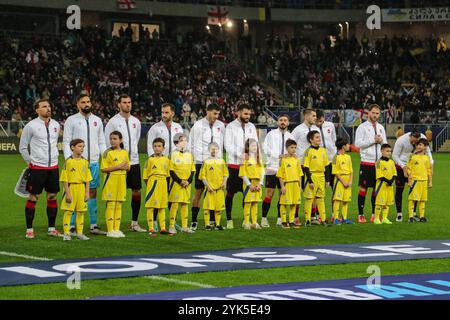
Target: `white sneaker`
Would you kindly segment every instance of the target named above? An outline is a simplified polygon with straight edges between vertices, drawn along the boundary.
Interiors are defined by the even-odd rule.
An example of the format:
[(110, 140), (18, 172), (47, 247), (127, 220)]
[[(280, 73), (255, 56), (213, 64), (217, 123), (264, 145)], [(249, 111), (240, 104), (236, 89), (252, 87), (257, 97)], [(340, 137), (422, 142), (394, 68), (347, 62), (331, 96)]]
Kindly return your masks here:
[(115, 233), (116, 233), (118, 238), (125, 238), (126, 237), (124, 233), (123, 232), (119, 230), (120, 231), (115, 231)]
[(169, 234), (176, 234), (177, 232), (176, 228), (169, 228)]
[(261, 226), (257, 223), (255, 224), (251, 224), (251, 229), (261, 229)]
[(55, 230), (48, 231), (47, 234), (48, 236), (57, 237), (63, 237), (63, 233), (62, 235), (58, 230), (54, 229)]
[(276, 224), (277, 226), (281, 226), (282, 224), (282, 220), (280, 216), (278, 219), (277, 217), (277, 223)]
[(191, 225), (190, 229), (193, 231), (197, 230), (198, 224), (197, 222), (192, 222)]
[(250, 230), (251, 229), (251, 225), (249, 224), (244, 224), (242, 225), (245, 230)]
[(268, 222), (267, 218), (262, 218), (261, 223), (261, 227), (265, 228), (269, 228), (270, 226)]
[(189, 228), (181, 228), (180, 232), (181, 231), (183, 233), (195, 233), (195, 231)]
[(79, 240), (86, 241), (91, 239), (83, 234), (77, 234), (76, 239)]
[(119, 236), (113, 231), (111, 232), (107, 232), (106, 236), (112, 238), (118, 238)]
[(227, 229), (233, 229), (234, 227), (234, 225), (233, 220), (228, 220), (227, 223)]
[(130, 231), (142, 233), (145, 232), (147, 232), (147, 230), (146, 230), (142, 228), (141, 228), (139, 224), (134, 224), (133, 226), (133, 223), (130, 227)]
[(31, 231), (27, 231), (26, 234), (26, 238), (29, 239), (34, 239), (34, 232), (32, 229)]
[(398, 213), (396, 218), (396, 222), (402, 222), (403, 220), (403, 218), (402, 213)]
[(71, 240), (71, 235), (69, 234), (64, 234), (63, 237), (63, 241), (71, 241), (72, 239)]

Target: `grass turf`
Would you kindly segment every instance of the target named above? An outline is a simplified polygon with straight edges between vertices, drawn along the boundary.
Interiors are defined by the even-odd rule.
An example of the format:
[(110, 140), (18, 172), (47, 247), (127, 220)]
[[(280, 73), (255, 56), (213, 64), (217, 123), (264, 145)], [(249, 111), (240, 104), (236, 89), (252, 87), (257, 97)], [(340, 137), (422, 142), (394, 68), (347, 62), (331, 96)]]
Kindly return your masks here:
[[(449, 170), (450, 154), (434, 154), (435, 163), (433, 187), (430, 191), (426, 211), (429, 222), (425, 224), (396, 223), (391, 226), (384, 225), (376, 226), (372, 224), (336, 226), (330, 228), (314, 227), (297, 230), (284, 230), (275, 227), (276, 215), (275, 200), (269, 215), (269, 222), (273, 225), (269, 229), (245, 231), (239, 226), (242, 222), (241, 193), (235, 197), (233, 215), (235, 226), (234, 230), (208, 232), (200, 230), (195, 234), (178, 234), (173, 237), (163, 237), (149, 238), (146, 234), (126, 233), (127, 239), (112, 239), (94, 235), (91, 241), (63, 243), (61, 239), (50, 238), (46, 236), (47, 217), (45, 211), (45, 200), (41, 199), (38, 203), (36, 211), (35, 228), (36, 239), (32, 240), (25, 239), (24, 201), (13, 194), (13, 188), (21, 171), (24, 167), (24, 161), (17, 155), (2, 155), (0, 170), (0, 208), (1, 226), (0, 235), (1, 251), (54, 259), (87, 258), (142, 254), (214, 250), (234, 248), (281, 246), (298, 246), (331, 244), (431, 239), (448, 239), (450, 235), (450, 218), (445, 209), (447, 195), (444, 191), (450, 183)], [(365, 276), (364, 264), (268, 269), (262, 273), (257, 270), (194, 274), (170, 276), (171, 278), (203, 282), (217, 286), (241, 285), (247, 284), (335, 279), (361, 276)], [(171, 290), (192, 289), (192, 286), (170, 283), (142, 278), (129, 278), (91, 281), (82, 282), (83, 289), (70, 291), (62, 284), (55, 284), (9, 287), (0, 288), (0, 298), (80, 298), (98, 295), (114, 295)], [(386, 266), (387, 272), (420, 273), (448, 271), (450, 259), (379, 263)], [(350, 205), (349, 217), (355, 221), (357, 217), (357, 198), (358, 154), (352, 154), (355, 173), (353, 191), (353, 200)], [(124, 204), (122, 231), (127, 229), (131, 217), (130, 201)], [(99, 225), (105, 229), (104, 216), (104, 203), (99, 201)], [(26, 259), (0, 255), (0, 262), (31, 261)], [(141, 207), (140, 222), (142, 226), (146, 226), (145, 209)], [(328, 215), (330, 215), (331, 207), (328, 187), (328, 194), (326, 202)], [(62, 229), (62, 215), (60, 211), (57, 221), (57, 227)], [(407, 212), (407, 193), (405, 189), (403, 212)], [(370, 212), (370, 200), (368, 195), (366, 203), (366, 214)], [(390, 215), (391, 219), (395, 219), (395, 208), (393, 205)], [(203, 226), (201, 211), (198, 225)], [(86, 231), (89, 222), (86, 216)], [(225, 213), (221, 219), (225, 222)], [(98, 289), (100, 281), (102, 289)]]

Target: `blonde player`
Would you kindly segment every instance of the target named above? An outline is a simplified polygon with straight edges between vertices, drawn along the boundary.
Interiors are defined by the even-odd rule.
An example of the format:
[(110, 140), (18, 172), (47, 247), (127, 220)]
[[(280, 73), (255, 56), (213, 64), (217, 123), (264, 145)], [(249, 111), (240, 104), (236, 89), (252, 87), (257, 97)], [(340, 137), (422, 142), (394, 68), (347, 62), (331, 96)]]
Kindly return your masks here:
[(203, 203), (205, 230), (211, 230), (214, 228), (210, 224), (210, 213), (212, 210), (215, 214), (215, 230), (225, 230), (221, 225), (221, 213), (225, 208), (225, 191), (229, 174), (227, 166), (223, 158), (218, 158), (219, 150), (219, 145), (215, 142), (213, 142), (208, 145), (208, 149), (210, 153), (210, 157), (204, 161), (199, 174), (199, 178), (205, 186), (205, 195)]
[[(244, 214), (243, 228), (247, 230), (252, 229), (261, 229), (260, 225), (257, 222), (257, 217), (258, 203), (262, 201), (262, 189), (265, 171), (260, 158), (259, 146), (257, 141), (253, 139), (248, 139), (245, 144), (245, 156), (246, 158), (243, 165), (239, 168), (239, 177), (242, 177), (243, 182)], [(250, 214), (252, 223), (250, 225)]]
[(126, 175), (130, 168), (130, 159), (127, 151), (123, 149), (122, 136), (121, 132), (117, 131), (112, 131), (109, 136), (111, 147), (104, 152), (101, 165), (101, 172), (106, 173), (102, 193), (102, 200), (106, 201), (106, 213), (107, 237), (116, 238), (121, 238), (126, 236), (120, 231), (120, 227), (122, 212), (122, 204), (125, 200), (126, 196)]
[(178, 208), (180, 207), (181, 213), (181, 232), (191, 233), (195, 232), (188, 227), (188, 206), (191, 196), (191, 185), (196, 169), (194, 160), (192, 154), (186, 150), (187, 136), (181, 133), (176, 133), (173, 139), (177, 149), (171, 153), (170, 166), (170, 171), (171, 181), (169, 187), (169, 202), (171, 203), (170, 212), (170, 220), (169, 233), (174, 234), (176, 233), (175, 224)]
[(70, 148), (72, 151), (72, 156), (67, 159), (65, 163), (65, 166), (61, 173), (60, 181), (64, 183), (64, 195), (62, 201), (61, 208), (64, 212), (63, 221), (64, 234), (63, 239), (65, 241), (71, 241), (70, 228), (70, 222), (73, 212), (76, 212), (76, 230), (77, 234), (76, 238), (79, 240), (89, 240), (89, 238), (83, 234), (84, 220), (84, 215), (87, 210), (87, 202), (89, 198), (90, 186), (90, 182), (92, 179), (88, 161), (83, 158), (82, 155), (85, 145), (83, 140), (79, 139), (75, 139), (70, 142)]
[[(394, 202), (394, 190), (393, 184), (396, 179), (397, 171), (395, 166), (395, 162), (391, 159), (392, 149), (389, 144), (383, 144), (381, 147), (381, 151), (382, 157), (377, 161), (376, 166), (375, 210), (375, 215), (374, 224), (393, 224), (388, 218), (389, 208)], [(382, 220), (380, 220), (380, 214), (382, 214)]]
[(414, 222), (414, 208), (417, 203), (420, 218), (419, 222), (427, 222), (427, 218), (425, 218), (425, 202), (427, 201), (428, 189), (432, 187), (432, 170), (430, 156), (426, 152), (428, 144), (428, 140), (422, 137), (417, 143), (414, 154), (412, 154), (407, 164), (408, 180), (408, 184), (410, 188), (408, 208), (409, 216), (409, 222)]
[(325, 148), (320, 147), (321, 139), (320, 133), (314, 129), (307, 134), (307, 139), (311, 145), (305, 152), (304, 157), (304, 164), (303, 171), (306, 177), (306, 183), (304, 191), (305, 203), (305, 213), (306, 217), (305, 226), (311, 226), (311, 217), (312, 205), (315, 199), (316, 201), (317, 207), (320, 217), (320, 224), (324, 226), (329, 226), (326, 218), (324, 196), (325, 198), (325, 187), (329, 185), (330, 177), (330, 171), (325, 169), (329, 164), (327, 153)]
[[(345, 153), (351, 149), (347, 139), (338, 137), (335, 144), (338, 150), (332, 161), (332, 173), (335, 177), (332, 194), (334, 221), (334, 225), (349, 224), (354, 224), (347, 216), (349, 203), (351, 200), (353, 173), (351, 157)], [(342, 221), (338, 218), (342, 205)]]
[(167, 179), (170, 175), (170, 160), (163, 155), (165, 144), (164, 138), (155, 138), (153, 141), (153, 155), (149, 157), (145, 164), (143, 172), (143, 179), (147, 186), (146, 190), (145, 205), (147, 209), (147, 218), (150, 236), (156, 236), (157, 234), (154, 228), (154, 210), (157, 210), (158, 220), (160, 228), (160, 234), (167, 235), (172, 235), (166, 229), (166, 209), (168, 206), (168, 192)]
[[(300, 228), (300, 225), (296, 225), (294, 222), (296, 209), (298, 208), (301, 202), (301, 178), (303, 175), (300, 159), (296, 157), (297, 144), (293, 139), (288, 139), (285, 144), (287, 152), (287, 155), (281, 158), (279, 168), (276, 175), (279, 179), (281, 192), (280, 199), (280, 212), (282, 223), (282, 228), (289, 229), (290, 227), (295, 228)], [(286, 214), (288, 205), (289, 207), (289, 224), (286, 220)]]

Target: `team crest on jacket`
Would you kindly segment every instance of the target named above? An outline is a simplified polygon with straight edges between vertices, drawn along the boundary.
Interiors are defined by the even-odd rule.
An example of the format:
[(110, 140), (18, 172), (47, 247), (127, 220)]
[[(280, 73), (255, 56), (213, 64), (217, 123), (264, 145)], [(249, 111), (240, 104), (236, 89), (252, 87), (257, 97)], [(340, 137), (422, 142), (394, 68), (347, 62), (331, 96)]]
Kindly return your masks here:
[(136, 124), (134, 122), (133, 124), (133, 128), (136, 128)]
[(97, 122), (95, 121), (93, 122), (94, 126), (97, 126)]

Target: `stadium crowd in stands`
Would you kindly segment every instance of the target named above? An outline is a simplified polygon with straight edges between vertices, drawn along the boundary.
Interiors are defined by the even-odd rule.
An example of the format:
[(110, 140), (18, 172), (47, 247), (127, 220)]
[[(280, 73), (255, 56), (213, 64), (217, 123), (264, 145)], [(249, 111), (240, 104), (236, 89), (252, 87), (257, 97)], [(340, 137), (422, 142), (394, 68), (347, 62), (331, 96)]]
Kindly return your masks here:
[[(402, 120), (403, 111), (413, 111), (412, 122), (432, 122), (449, 119), (450, 105), (450, 52), (442, 38), (430, 38), (424, 41), (406, 37), (383, 38), (372, 42), (364, 35), (359, 43), (356, 38), (332, 41), (328, 38), (315, 47), (308, 39), (275, 36), (267, 36), (265, 46), (259, 53), (259, 60), (267, 67), (267, 78), (281, 86), (282, 81), (286, 80), (289, 86), (302, 92), (304, 106), (322, 109), (345, 108), (360, 108), (375, 101), (389, 111), (394, 120)], [(428, 117), (417, 119), (418, 109), (433, 111)]]
[(205, 114), (205, 106), (214, 101), (224, 108), (223, 121), (228, 122), (234, 120), (234, 107), (241, 102), (247, 102), (255, 107), (255, 118), (259, 117), (261, 108), (264, 104), (274, 103), (274, 97), (262, 88), (249, 71), (230, 57), (226, 42), (218, 40), (207, 33), (189, 33), (185, 35), (177, 35), (177, 46), (155, 42), (154, 37), (144, 37), (138, 42), (132, 42), (129, 30), (123, 30), (120, 37), (109, 38), (104, 30), (99, 28), (83, 28), (82, 30), (68, 34), (60, 39), (47, 39), (36, 37), (30, 42), (7, 38), (0, 47), (1, 66), (0, 71), (0, 120), (27, 120), (34, 117), (32, 105), (37, 98), (50, 98), (54, 106), (54, 118), (60, 120), (64, 119), (74, 112), (74, 98), (83, 90), (92, 96), (94, 112), (106, 121), (116, 113), (115, 102), (120, 93), (126, 92), (132, 97), (134, 110), (141, 121), (159, 122), (160, 106), (163, 102), (170, 102), (176, 106), (176, 115), (183, 121), (192, 123)]

